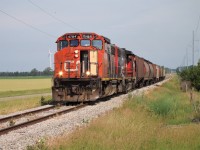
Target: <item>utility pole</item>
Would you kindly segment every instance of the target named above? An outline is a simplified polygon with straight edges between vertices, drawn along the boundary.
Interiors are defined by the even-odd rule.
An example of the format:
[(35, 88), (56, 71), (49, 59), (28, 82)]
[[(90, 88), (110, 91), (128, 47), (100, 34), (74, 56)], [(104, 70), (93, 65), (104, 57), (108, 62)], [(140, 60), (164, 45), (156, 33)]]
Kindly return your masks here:
[(187, 70), (188, 68), (188, 49), (186, 49), (186, 60)]
[(193, 32), (193, 38), (192, 51), (192, 56), (193, 66), (194, 68), (194, 29)]

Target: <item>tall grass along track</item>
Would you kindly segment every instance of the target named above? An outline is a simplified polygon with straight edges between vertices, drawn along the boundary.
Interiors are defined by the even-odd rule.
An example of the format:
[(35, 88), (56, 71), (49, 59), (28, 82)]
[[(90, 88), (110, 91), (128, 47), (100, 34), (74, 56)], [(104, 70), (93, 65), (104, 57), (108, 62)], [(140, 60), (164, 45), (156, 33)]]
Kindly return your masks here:
[[(86, 106), (88, 105), (85, 104), (79, 104), (81, 105), (73, 106), (69, 106), (63, 109), (64, 110), (56, 111), (54, 112), (44, 116), (40, 117), (24, 122), (14, 125), (12, 125), (8, 127), (1, 129), (0, 130), (0, 135), (2, 135), (14, 130), (24, 127), (40, 122), (44, 121), (53, 117), (55, 117), (59, 115), (60, 115), (73, 111), (77, 110)], [(25, 115), (34, 113), (38, 113), (44, 111), (49, 110), (53, 108), (54, 108), (54, 106), (50, 106), (42, 109), (39, 109), (34, 111), (28, 112), (21, 114), (22, 116)], [(14, 117), (19, 118), (20, 116), (20, 114), (16, 115), (3, 118), (0, 119), (1, 122), (5, 122), (3, 121), (11, 119), (13, 118), (11, 117), (16, 118)]]

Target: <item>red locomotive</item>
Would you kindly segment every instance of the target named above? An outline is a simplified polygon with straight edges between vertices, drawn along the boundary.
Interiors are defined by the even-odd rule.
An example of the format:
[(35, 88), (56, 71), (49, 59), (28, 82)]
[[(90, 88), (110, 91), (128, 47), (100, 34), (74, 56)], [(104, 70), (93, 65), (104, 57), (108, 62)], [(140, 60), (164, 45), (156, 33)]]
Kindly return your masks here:
[(95, 33), (66, 33), (57, 39), (57, 51), (54, 57), (55, 68), (54, 73), (54, 83), (52, 88), (52, 92), (53, 100), (58, 101), (72, 102), (76, 102), (93, 101), (99, 98), (104, 97), (118, 93), (127, 92), (135, 88), (155, 83), (165, 78), (165, 72), (163, 68), (135, 55), (131, 51), (119, 47), (111, 43), (110, 39), (99, 35)]

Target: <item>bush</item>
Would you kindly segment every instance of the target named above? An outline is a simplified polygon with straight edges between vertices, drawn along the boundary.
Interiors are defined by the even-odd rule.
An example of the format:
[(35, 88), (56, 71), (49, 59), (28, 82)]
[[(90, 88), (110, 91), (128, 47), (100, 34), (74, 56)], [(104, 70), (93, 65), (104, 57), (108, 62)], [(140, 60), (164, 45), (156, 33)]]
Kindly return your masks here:
[(200, 91), (200, 63), (198, 63), (198, 66), (188, 67), (190, 68), (185, 69), (178, 73), (178, 74), (181, 78), (183, 81), (191, 81), (193, 87), (199, 91)]
[(173, 104), (171, 100), (169, 99), (161, 98), (163, 99), (159, 99), (155, 101), (152, 101), (149, 106), (150, 106), (150, 110), (152, 111), (157, 115), (165, 116), (169, 114), (173, 106)]
[(51, 104), (52, 103), (52, 99), (46, 100), (44, 96), (43, 97), (42, 95), (40, 100), (41, 106)]

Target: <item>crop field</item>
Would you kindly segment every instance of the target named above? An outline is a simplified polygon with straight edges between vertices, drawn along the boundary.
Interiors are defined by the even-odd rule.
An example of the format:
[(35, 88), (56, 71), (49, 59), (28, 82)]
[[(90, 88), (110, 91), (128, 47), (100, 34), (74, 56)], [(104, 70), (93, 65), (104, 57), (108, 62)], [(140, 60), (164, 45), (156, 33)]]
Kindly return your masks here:
[(51, 79), (49, 78), (45, 78), (47, 79), (0, 79), (0, 92), (11, 91), (30, 90), (41, 89), (43, 89), (50, 88), (51, 86)]
[[(33, 94), (38, 94), (42, 95), (44, 93), (50, 93), (51, 91), (51, 82), (52, 82), (51, 78), (40, 78), (36, 77), (36, 78), (33, 77), (29, 78), (20, 77), (16, 78), (0, 78), (0, 114), (6, 114), (14, 112), (31, 108), (37, 107), (41, 105), (41, 96), (37, 96)], [(51, 99), (51, 96), (45, 96), (45, 99)], [(23, 98), (15, 97), (16, 96), (24, 96)], [(9, 98), (8, 98), (6, 97), (12, 97), (11, 101)]]
[[(41, 106), (41, 96), (32, 96), (34, 97), (18, 98), (11, 100), (1, 100), (0, 103), (0, 115), (3, 115), (16, 112), (36, 107)], [(48, 100), (51, 99), (51, 96), (42, 96), (46, 99), (44, 100)]]
[(30, 94), (45, 93), (50, 92), (52, 81), (52, 79), (50, 78), (18, 78), (10, 79), (12, 78), (5, 79), (7, 78), (1, 78), (0, 81), (0, 97), (16, 96), (19, 95), (26, 95)]

